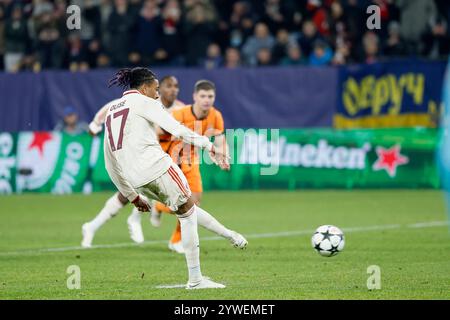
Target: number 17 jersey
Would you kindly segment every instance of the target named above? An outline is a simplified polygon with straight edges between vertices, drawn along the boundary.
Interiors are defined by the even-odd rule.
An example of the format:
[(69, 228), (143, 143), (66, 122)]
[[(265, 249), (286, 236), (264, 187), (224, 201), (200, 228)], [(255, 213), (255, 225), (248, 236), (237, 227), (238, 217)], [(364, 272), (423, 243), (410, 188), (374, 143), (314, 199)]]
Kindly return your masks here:
[(106, 110), (104, 144), (105, 165), (111, 179), (125, 197), (132, 201), (136, 195), (136, 189), (158, 178), (168, 170), (172, 162), (171, 158), (161, 149), (156, 132), (156, 127), (160, 126), (172, 131), (183, 133), (181, 126), (164, 108), (160, 102), (140, 94), (137, 90), (129, 90), (124, 93), (122, 98), (113, 101), (106, 105)]

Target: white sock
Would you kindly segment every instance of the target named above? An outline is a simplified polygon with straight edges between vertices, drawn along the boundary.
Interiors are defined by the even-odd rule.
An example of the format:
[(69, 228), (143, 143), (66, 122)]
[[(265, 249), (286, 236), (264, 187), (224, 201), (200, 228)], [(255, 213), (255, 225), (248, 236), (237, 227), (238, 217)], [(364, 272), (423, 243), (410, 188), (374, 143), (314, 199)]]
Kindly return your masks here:
[(96, 231), (111, 218), (117, 214), (117, 213), (124, 205), (120, 202), (116, 193), (106, 201), (105, 205), (99, 213), (93, 220), (89, 222), (90, 226), (93, 228), (94, 232)]
[(141, 223), (142, 214), (140, 213), (136, 207), (134, 207), (128, 219), (135, 221), (133, 222)]
[(200, 267), (200, 257), (199, 241), (197, 221), (197, 214), (194, 205), (186, 214), (182, 215), (178, 215), (181, 226), (182, 242), (185, 253), (186, 260), (189, 273), (189, 283), (198, 283), (202, 278)]
[(228, 229), (220, 223), (211, 215), (203, 209), (199, 207), (195, 206), (196, 208), (197, 218), (198, 224), (210, 231), (211, 231), (227, 239), (229, 239), (232, 237), (231, 230)]

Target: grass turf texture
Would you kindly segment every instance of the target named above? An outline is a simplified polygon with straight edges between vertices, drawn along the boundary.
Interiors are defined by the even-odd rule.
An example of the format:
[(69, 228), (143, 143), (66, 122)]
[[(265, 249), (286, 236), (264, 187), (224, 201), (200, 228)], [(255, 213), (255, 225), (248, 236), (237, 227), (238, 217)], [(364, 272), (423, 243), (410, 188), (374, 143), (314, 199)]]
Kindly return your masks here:
[[(249, 248), (243, 251), (232, 248), (226, 240), (201, 240), (201, 258), (203, 274), (227, 285), (226, 289), (205, 290), (157, 289), (157, 285), (183, 284), (188, 280), (184, 256), (169, 252), (166, 243), (175, 224), (175, 217), (164, 215), (161, 229), (152, 228), (146, 215), (142, 221), (147, 244), (112, 248), (78, 249), (56, 252), (38, 252), (37, 249), (75, 247), (81, 242), (81, 225), (95, 216), (111, 193), (98, 193), (90, 196), (78, 195), (62, 196), (40, 195), (0, 196), (0, 299), (450, 299), (450, 239), (448, 227), (444, 225), (421, 228), (411, 228), (406, 225), (421, 222), (443, 221), (447, 219), (442, 193), (435, 191), (378, 190), (373, 191), (234, 192), (211, 192), (204, 195), (203, 206), (226, 225), (246, 235), (253, 235), (291, 231), (307, 231), (296, 235), (273, 235), (249, 237)], [(379, 226), (397, 224), (401, 226), (383, 230), (350, 231), (346, 233), (346, 246), (343, 252), (332, 258), (321, 257), (311, 248), (310, 239), (313, 230), (321, 224), (332, 224), (344, 228)], [(127, 206), (97, 233), (94, 244), (111, 244), (130, 243), (126, 223), (131, 207)], [(69, 265), (78, 265), (81, 269), (81, 290), (67, 290), (66, 283), (69, 276), (66, 272)], [(368, 276), (367, 269), (371, 264), (381, 267), (381, 290), (368, 290), (366, 284)], [(210, 232), (200, 229), (200, 239), (213, 236)]]

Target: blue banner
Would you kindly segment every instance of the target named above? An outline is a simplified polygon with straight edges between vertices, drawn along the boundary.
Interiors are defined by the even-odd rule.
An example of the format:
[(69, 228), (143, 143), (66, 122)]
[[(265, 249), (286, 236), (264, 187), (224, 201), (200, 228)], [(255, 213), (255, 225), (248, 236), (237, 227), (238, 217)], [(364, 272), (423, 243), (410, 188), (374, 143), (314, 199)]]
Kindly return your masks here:
[[(195, 82), (201, 79), (208, 79), (216, 83), (217, 91), (216, 107), (223, 113), (226, 128), (286, 128), (309, 127), (331, 127), (335, 108), (336, 94), (337, 70), (333, 68), (300, 67), (283, 68), (246, 68), (230, 70), (226, 69), (209, 70), (199, 69), (153, 69), (159, 78), (168, 75), (174, 75), (178, 78), (180, 86), (180, 100), (187, 104), (192, 104), (192, 95)], [(0, 73), (0, 94), (2, 98), (0, 105), (0, 132), (12, 132), (38, 130), (52, 130), (57, 122), (62, 118), (64, 107), (70, 104), (77, 110), (81, 119), (88, 122), (104, 104), (121, 96), (122, 92), (120, 88), (108, 88), (107, 83), (116, 70), (101, 70), (78, 73), (62, 71), (48, 71), (37, 74), (23, 73), (15, 75)]]
[(341, 68), (339, 72), (339, 82), (337, 110), (334, 120), (334, 126), (339, 129), (358, 128), (377, 128), (422, 126), (433, 128), (439, 126), (439, 116), (441, 111), (442, 91), (441, 91), (445, 70), (445, 62), (425, 62), (421, 61), (397, 62), (393, 61), (369, 65), (360, 65)]
[[(201, 79), (208, 79), (215, 82), (217, 89), (216, 107), (222, 111), (227, 128), (311, 128), (315, 127), (358, 128), (378, 128), (423, 126), (433, 128), (437, 126), (442, 104), (442, 86), (445, 70), (445, 62), (404, 61), (364, 65), (336, 67), (310, 67), (306, 66), (204, 70), (200, 69), (153, 69), (159, 78), (168, 75), (176, 75), (180, 85), (180, 100), (187, 104), (192, 103), (192, 93), (195, 82)], [(108, 88), (107, 83), (116, 70), (97, 70), (87, 72), (75, 73), (64, 71), (47, 71), (36, 74), (32, 73), (8, 74), (0, 73), (0, 94), (2, 98), (0, 104), (0, 131), (9, 132), (53, 130), (57, 122), (62, 118), (64, 107), (71, 104), (78, 112), (81, 120), (89, 122), (100, 107), (111, 100), (121, 96), (121, 88)]]

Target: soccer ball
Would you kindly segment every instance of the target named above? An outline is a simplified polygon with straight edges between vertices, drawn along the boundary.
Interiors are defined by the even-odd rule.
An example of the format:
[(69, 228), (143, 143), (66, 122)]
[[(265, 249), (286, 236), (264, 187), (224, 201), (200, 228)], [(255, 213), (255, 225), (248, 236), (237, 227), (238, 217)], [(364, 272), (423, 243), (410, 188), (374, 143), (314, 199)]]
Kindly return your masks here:
[(334, 226), (330, 225), (324, 225), (317, 228), (311, 239), (312, 246), (319, 254), (325, 257), (330, 257), (335, 255), (342, 251), (344, 247), (345, 243), (344, 235), (342, 231), (338, 228)]

